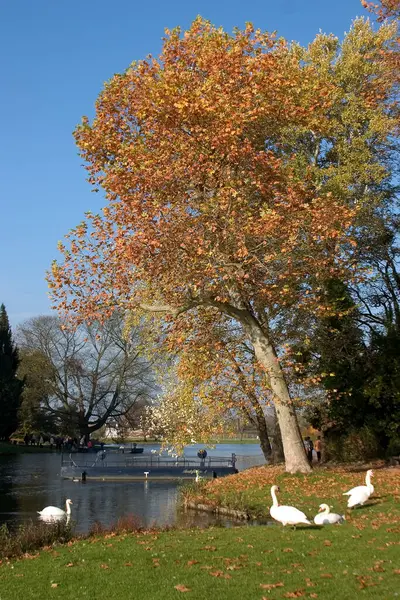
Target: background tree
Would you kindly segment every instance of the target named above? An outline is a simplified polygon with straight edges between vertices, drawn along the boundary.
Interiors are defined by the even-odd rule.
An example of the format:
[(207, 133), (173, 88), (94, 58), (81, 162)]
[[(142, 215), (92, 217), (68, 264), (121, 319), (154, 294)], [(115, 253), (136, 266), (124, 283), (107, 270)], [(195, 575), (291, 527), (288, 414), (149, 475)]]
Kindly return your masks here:
[(150, 398), (154, 390), (154, 380), (150, 362), (144, 358), (143, 341), (138, 330), (132, 331), (129, 336), (125, 335), (123, 318), (116, 313), (113, 317), (104, 323), (84, 324), (74, 330), (67, 328), (57, 317), (47, 316), (33, 318), (21, 325), (18, 333), (21, 347), (33, 365), (38, 358), (45, 361), (47, 367), (44, 373), (46, 378), (44, 393), (37, 389), (46, 412), (56, 417), (64, 433), (78, 432), (86, 438), (99, 429), (110, 419), (114, 419), (131, 410), (136, 404)]
[(36, 432), (48, 432), (54, 434), (60, 432), (60, 421), (46, 409), (52, 394), (55, 377), (54, 368), (44, 354), (39, 350), (26, 350), (22, 349), (20, 352), (20, 363), (18, 371), (18, 375), (23, 379), (25, 383), (21, 399), (21, 404), (19, 412), (19, 430), (22, 434)]
[[(187, 310), (215, 310), (241, 326), (270, 382), (282, 435), (287, 471), (309, 471), (292, 400), (274, 336), (274, 314), (284, 309), (318, 311), (320, 286), (330, 278), (351, 279), (354, 265), (354, 230), (363, 207), (378, 199), (368, 195), (367, 185), (385, 176), (374, 149), (391, 136), (394, 126), (386, 105), (393, 83), (382, 76), (387, 64), (379, 60), (381, 50), (393, 37), (393, 29), (385, 25), (375, 34), (368, 25), (358, 20), (342, 45), (331, 36), (319, 36), (307, 51), (284, 43), (249, 27), (230, 36), (198, 18), (182, 38), (178, 29), (168, 34), (159, 60), (141, 61), (109, 82), (97, 102), (97, 115), (91, 125), (86, 118), (76, 132), (77, 143), (88, 164), (91, 182), (104, 188), (110, 201), (102, 216), (89, 217), (91, 236), (85, 223), (74, 230), (63, 264), (54, 264), (51, 285), (62, 306), (93, 317), (118, 305), (168, 311), (176, 319)], [(358, 73), (356, 89), (345, 87), (350, 72)], [(348, 123), (354, 113), (358, 115), (362, 132)], [(303, 146), (307, 152), (292, 151)]]
[(20, 405), (24, 381), (18, 377), (17, 373), (19, 364), (19, 355), (17, 346), (13, 342), (12, 334), (5, 306), (1, 303), (0, 310), (0, 416), (0, 440), (8, 440), (11, 435), (18, 428), (18, 412)]

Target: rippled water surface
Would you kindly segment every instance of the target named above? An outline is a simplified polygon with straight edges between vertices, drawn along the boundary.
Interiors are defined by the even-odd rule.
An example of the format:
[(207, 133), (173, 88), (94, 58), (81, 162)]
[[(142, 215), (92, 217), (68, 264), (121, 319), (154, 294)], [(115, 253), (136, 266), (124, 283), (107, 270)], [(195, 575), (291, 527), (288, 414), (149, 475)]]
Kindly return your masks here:
[[(87, 531), (94, 522), (98, 521), (107, 526), (123, 515), (135, 515), (145, 525), (204, 525), (217, 522), (216, 516), (190, 511), (184, 512), (177, 509), (178, 486), (177, 482), (159, 481), (137, 482), (115, 482), (89, 481), (85, 484), (61, 479), (60, 472), (61, 457), (56, 453), (50, 454), (23, 454), (12, 456), (0, 456), (0, 524), (5, 523), (13, 525), (39, 517), (36, 512), (51, 504), (63, 508), (67, 497), (73, 500), (72, 517), (78, 531)], [(210, 456), (230, 457), (233, 452), (237, 454), (237, 468), (241, 470), (265, 462), (258, 444), (220, 444), (208, 452)], [(199, 446), (185, 448), (185, 457), (196, 456)], [(158, 446), (145, 445), (145, 455), (150, 454), (152, 450), (159, 450)]]

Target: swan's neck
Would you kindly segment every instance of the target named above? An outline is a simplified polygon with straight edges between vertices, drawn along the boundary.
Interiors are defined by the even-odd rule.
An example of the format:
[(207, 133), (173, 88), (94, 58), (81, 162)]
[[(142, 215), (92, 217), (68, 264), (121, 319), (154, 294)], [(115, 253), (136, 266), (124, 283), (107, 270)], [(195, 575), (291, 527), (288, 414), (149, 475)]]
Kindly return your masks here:
[(321, 514), (322, 514), (326, 515), (330, 513), (330, 507), (328, 506), (326, 506), (323, 510)]
[(370, 475), (371, 474), (367, 473), (366, 478), (366, 484), (369, 488), (371, 485), (371, 480)]
[(71, 508), (69, 503), (66, 503), (66, 511), (67, 515), (70, 515), (71, 513)]
[(273, 488), (271, 491), (271, 494), (273, 502), (273, 506), (278, 507), (278, 502), (275, 491)]

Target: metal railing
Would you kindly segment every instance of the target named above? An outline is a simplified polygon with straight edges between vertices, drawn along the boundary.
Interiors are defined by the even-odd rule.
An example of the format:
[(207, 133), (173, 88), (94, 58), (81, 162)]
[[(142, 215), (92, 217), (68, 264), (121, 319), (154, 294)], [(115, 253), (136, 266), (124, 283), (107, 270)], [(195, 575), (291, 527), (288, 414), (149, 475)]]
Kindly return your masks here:
[(180, 467), (198, 469), (211, 469), (215, 467), (230, 467), (235, 468), (236, 462), (236, 456), (234, 453), (229, 457), (225, 457), (207, 456), (206, 458), (186, 457), (164, 457), (157, 455), (133, 455), (129, 456), (120, 453), (100, 451), (96, 455), (90, 454), (81, 454), (75, 455), (69, 454), (67, 459), (63, 454), (61, 460), (61, 467), (89, 468), (124, 467), (142, 467), (146, 468), (169, 467)]

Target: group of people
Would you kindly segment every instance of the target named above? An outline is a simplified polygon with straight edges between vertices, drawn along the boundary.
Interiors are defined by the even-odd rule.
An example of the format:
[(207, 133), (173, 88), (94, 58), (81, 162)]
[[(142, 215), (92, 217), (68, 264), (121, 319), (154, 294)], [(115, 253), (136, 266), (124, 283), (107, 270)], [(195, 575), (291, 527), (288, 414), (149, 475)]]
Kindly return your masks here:
[(317, 436), (317, 439), (314, 444), (309, 435), (304, 440), (304, 445), (307, 456), (310, 463), (314, 462), (313, 461), (313, 450), (315, 450), (317, 457), (317, 461), (321, 463), (322, 449), (322, 443), (321, 436)]
[(68, 451), (75, 450), (79, 448), (86, 448), (91, 449), (94, 443), (90, 440), (86, 443), (85, 437), (83, 435), (80, 440), (77, 437), (73, 438), (70, 436), (67, 437), (38, 434), (39, 435), (26, 433), (24, 437), (24, 442), (26, 446), (32, 445), (33, 446), (38, 446), (42, 448), (45, 444), (49, 445), (50, 449), (54, 448), (60, 451), (64, 449)]
[(47, 441), (51, 449), (54, 447), (60, 451), (64, 442), (64, 438), (53, 436), (48, 437), (48, 436), (44, 437), (43, 434), (32, 434), (26, 433), (23, 439), (26, 446), (38, 446), (42, 448)]

